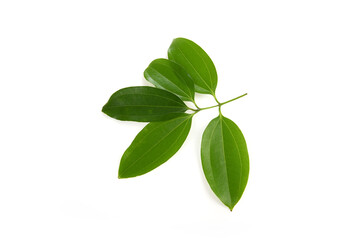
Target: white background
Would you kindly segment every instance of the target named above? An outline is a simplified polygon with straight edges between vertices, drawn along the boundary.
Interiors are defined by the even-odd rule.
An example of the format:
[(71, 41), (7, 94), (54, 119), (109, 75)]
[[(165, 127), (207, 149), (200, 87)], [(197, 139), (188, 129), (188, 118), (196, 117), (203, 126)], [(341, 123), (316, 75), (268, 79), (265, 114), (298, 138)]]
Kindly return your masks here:
[[(359, 120), (358, 108), (359, 98), (359, 4), (358, 0), (244, 1), (118, 1), (81, 1), (77, 0), (47, 1), (4, 1), (0, 1), (0, 195), (0, 238), (5, 240), (22, 239), (277, 239), (359, 239), (359, 154), (358, 150)], [(144, 70), (153, 59), (166, 56), (167, 48), (175, 37), (186, 37), (196, 42), (206, 50), (216, 65), (219, 78), (217, 96), (221, 102), (248, 92), (247, 96), (223, 107), (223, 114), (237, 123), (246, 137), (251, 161), (250, 180), (242, 198), (232, 213), (217, 200), (205, 181), (200, 164), (200, 145), (201, 135), (208, 122), (218, 114), (216, 108), (196, 114), (189, 137), (178, 153), (166, 163), (152, 172), (138, 178), (117, 180), (117, 171), (121, 155), (145, 124), (115, 121), (100, 112), (112, 92), (124, 87), (147, 84), (142, 75)], [(214, 105), (211, 97), (199, 96), (200, 106)]]

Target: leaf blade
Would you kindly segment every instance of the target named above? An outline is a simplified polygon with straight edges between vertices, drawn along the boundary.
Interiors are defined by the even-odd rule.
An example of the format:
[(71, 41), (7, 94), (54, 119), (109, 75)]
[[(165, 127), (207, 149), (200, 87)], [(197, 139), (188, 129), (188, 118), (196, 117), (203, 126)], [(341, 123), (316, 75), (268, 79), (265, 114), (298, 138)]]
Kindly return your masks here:
[(142, 130), (138, 134), (122, 156), (118, 174), (118, 178), (127, 178), (142, 175), (156, 168), (161, 165), (174, 155), (180, 148), (186, 139), (190, 129), (193, 115), (183, 114), (183, 116), (178, 118), (163, 122), (154, 122), (150, 123)]
[(144, 122), (163, 121), (179, 117), (188, 109), (182, 100), (175, 95), (167, 91), (152, 87), (143, 86), (139, 87), (130, 87), (121, 89), (114, 93), (103, 107), (102, 111), (109, 116), (119, 120)]
[(232, 210), (241, 197), (245, 189), (248, 180), (249, 170), (249, 160), (247, 146), (243, 135), (237, 125), (231, 120), (220, 115), (209, 123), (202, 136), (201, 151), (202, 167), (208, 183), (213, 191), (224, 204)]
[(183, 67), (189, 74), (192, 78), (194, 80), (196, 92), (206, 94), (210, 94), (214, 95), (216, 89), (218, 78), (217, 74), (216, 69), (212, 61), (206, 52), (198, 45), (192, 41), (188, 39), (182, 38), (177, 38), (173, 40), (173, 41), (168, 50), (168, 58)]
[(182, 100), (194, 102), (194, 83), (192, 79), (188, 74), (182, 67), (175, 63), (166, 59), (156, 59), (150, 63), (144, 72), (145, 79), (155, 85), (156, 87), (167, 90), (179, 96)]

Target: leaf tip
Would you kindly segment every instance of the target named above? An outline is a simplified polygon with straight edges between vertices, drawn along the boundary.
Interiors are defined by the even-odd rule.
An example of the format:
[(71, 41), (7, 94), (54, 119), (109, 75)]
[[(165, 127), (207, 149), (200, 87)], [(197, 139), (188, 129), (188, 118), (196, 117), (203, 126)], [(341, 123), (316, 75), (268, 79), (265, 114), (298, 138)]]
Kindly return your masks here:
[(118, 179), (122, 179), (129, 178), (122, 175), (118, 175)]
[(118, 174), (118, 179), (123, 179), (131, 177), (131, 175), (128, 175), (125, 173), (126, 174), (122, 173), (125, 172), (121, 170), (121, 172), (119, 169)]
[(119, 170), (118, 175), (118, 179), (123, 179), (124, 178), (120, 172)]
[(106, 105), (108, 104), (106, 104), (102, 107), (101, 111), (106, 114)]
[(237, 202), (230, 204), (232, 205), (227, 205), (227, 206), (231, 212), (232, 212), (238, 201)]

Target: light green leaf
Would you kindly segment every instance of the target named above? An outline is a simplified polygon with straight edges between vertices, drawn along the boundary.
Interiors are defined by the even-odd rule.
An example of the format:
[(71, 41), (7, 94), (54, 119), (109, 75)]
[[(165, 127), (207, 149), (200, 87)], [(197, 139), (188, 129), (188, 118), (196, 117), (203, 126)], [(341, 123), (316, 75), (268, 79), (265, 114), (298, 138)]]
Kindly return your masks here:
[(152, 61), (144, 73), (144, 77), (150, 82), (159, 88), (167, 90), (179, 96), (182, 100), (194, 102), (194, 83), (192, 79), (186, 71), (182, 67), (177, 64), (166, 59), (157, 59)]
[(210, 186), (213, 191), (222, 202), (232, 210), (241, 197), (243, 193), (247, 183), (249, 172), (249, 158), (246, 143), (243, 135), (237, 125), (231, 120), (220, 115), (220, 116), (212, 120), (204, 131), (201, 146), (201, 155), (203, 171)]
[(156, 122), (150, 123), (138, 134), (122, 156), (118, 174), (118, 178), (128, 178), (138, 176), (146, 173), (154, 169), (162, 164), (172, 157), (180, 148), (184, 142), (190, 130), (193, 115), (183, 114), (182, 117), (163, 122)]
[(102, 111), (109, 116), (119, 120), (136, 121), (142, 122), (163, 121), (179, 117), (188, 109), (184, 102), (177, 96), (167, 91), (152, 87), (142, 86), (144, 87), (130, 87), (121, 89), (114, 93), (103, 107)]
[(205, 51), (202, 48), (192, 41), (184, 38), (177, 38), (173, 40), (173, 41), (168, 50), (168, 56), (169, 60), (173, 61), (182, 66), (185, 70), (192, 78), (194, 80), (196, 92), (201, 93), (214, 95), (216, 88), (218, 79), (216, 69), (212, 61)]

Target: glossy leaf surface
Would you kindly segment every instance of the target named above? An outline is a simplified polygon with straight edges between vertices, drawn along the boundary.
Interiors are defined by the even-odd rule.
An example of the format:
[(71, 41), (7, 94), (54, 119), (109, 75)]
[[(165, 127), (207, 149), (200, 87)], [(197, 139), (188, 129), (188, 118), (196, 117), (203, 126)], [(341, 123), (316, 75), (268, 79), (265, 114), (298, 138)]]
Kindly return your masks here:
[(243, 135), (237, 125), (231, 120), (220, 115), (220, 116), (212, 120), (204, 131), (201, 146), (201, 155), (203, 171), (210, 186), (213, 191), (222, 202), (232, 210), (241, 197), (243, 193), (247, 183), (249, 172), (249, 158), (246, 143)]
[(194, 101), (194, 83), (192, 79), (186, 71), (182, 67), (177, 64), (166, 59), (157, 59), (152, 61), (144, 73), (144, 77), (150, 82), (159, 88), (167, 90), (175, 94), (185, 101)]
[(146, 173), (161, 165), (174, 155), (180, 148), (184, 142), (190, 130), (192, 118), (192, 115), (184, 114), (182, 117), (163, 122), (154, 122), (147, 125), (139, 133), (125, 152), (122, 157), (119, 169), (119, 178), (128, 178), (138, 176)]
[(142, 122), (163, 121), (175, 118), (181, 116), (188, 108), (180, 98), (170, 92), (160, 89), (152, 87), (143, 86), (141, 87), (130, 87), (121, 89), (114, 93), (103, 107), (102, 111), (109, 116), (119, 120), (136, 121)]
[(196, 92), (215, 95), (214, 94), (217, 84), (217, 74), (216, 69), (212, 61), (205, 51), (202, 48), (192, 41), (184, 38), (177, 38), (173, 40), (173, 41), (168, 50), (168, 58), (183, 67), (187, 73), (191, 76), (195, 84), (195, 88)]

